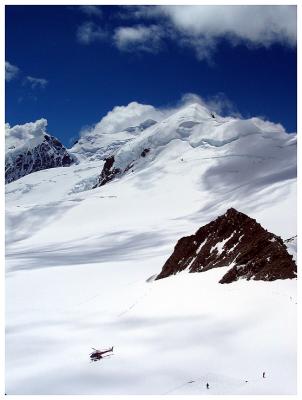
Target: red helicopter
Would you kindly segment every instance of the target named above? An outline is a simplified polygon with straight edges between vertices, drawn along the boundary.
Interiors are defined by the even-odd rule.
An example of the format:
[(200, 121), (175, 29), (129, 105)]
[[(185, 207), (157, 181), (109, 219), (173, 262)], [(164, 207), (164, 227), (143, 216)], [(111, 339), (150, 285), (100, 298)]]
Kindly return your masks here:
[(111, 354), (105, 355), (105, 356), (103, 355), (112, 352), (113, 352), (113, 345), (112, 347), (106, 350), (97, 350), (99, 349), (91, 348), (94, 350), (90, 355), (90, 359), (93, 361), (97, 361), (103, 358), (111, 356)]

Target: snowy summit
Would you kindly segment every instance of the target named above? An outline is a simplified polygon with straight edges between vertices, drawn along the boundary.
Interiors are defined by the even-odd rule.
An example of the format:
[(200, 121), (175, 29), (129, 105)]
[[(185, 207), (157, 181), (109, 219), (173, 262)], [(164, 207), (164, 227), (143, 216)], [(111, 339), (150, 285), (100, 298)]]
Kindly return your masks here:
[(68, 166), (72, 164), (73, 160), (66, 149), (57, 139), (46, 132), (47, 122), (44, 118), (32, 123), (27, 123), (23, 125), (18, 125), (11, 127), (7, 123), (5, 127), (5, 142), (6, 146), (5, 161), (5, 178), (6, 184), (33, 172), (45, 169), (63, 166)]

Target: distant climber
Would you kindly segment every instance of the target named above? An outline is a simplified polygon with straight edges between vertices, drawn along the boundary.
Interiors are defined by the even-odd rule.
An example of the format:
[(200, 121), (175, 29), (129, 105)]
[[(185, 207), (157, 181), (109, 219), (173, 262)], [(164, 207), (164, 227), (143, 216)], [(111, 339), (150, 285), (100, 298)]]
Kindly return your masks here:
[(207, 382), (206, 387), (208, 390), (209, 388), (209, 384)]
[(264, 371), (262, 375), (263, 377), (264, 379), (265, 377), (265, 373)]
[(215, 118), (215, 115), (212, 111), (211, 113), (211, 117), (214, 118)]

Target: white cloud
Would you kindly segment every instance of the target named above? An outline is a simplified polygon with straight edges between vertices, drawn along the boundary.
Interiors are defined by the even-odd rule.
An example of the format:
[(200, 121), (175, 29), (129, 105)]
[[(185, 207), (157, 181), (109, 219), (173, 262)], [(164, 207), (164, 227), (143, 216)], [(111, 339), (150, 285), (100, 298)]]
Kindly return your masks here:
[(46, 79), (42, 78), (36, 78), (31, 76), (27, 76), (26, 78), (26, 82), (29, 83), (32, 89), (39, 88), (45, 88), (48, 83), (48, 81)]
[(153, 23), (156, 21), (165, 27), (165, 35), (177, 41), (180, 45), (192, 47), (195, 51), (199, 59), (210, 59), (220, 39), (226, 39), (233, 45), (243, 43), (249, 46), (263, 46), (267, 47), (275, 43), (282, 43), (289, 46), (296, 46), (296, 40), (297, 23), (296, 18), (296, 6), (272, 6), (268, 5), (258, 6), (251, 5), (217, 6), (183, 5), (166, 6), (163, 5), (159, 6), (147, 6), (137, 7), (129, 15), (133, 17), (151, 19)]
[(5, 80), (8, 82), (16, 78), (20, 71), (18, 67), (14, 65), (13, 65), (7, 61), (5, 61)]
[(162, 111), (158, 110), (152, 106), (138, 103), (134, 101), (130, 103), (126, 106), (116, 106), (110, 111), (101, 119), (99, 123), (92, 127), (84, 130), (81, 134), (83, 137), (86, 133), (93, 134), (113, 133), (121, 131), (131, 126), (135, 126), (148, 119), (153, 119), (157, 121), (161, 120), (164, 115)]
[(85, 44), (90, 44), (91, 42), (103, 40), (107, 35), (108, 34), (104, 31), (97, 25), (93, 22), (89, 21), (84, 23), (78, 27), (77, 34), (77, 39), (80, 43)]
[(205, 37), (215, 38), (227, 36), (232, 41), (241, 40), (263, 45), (269, 45), (275, 42), (285, 42), (291, 45), (295, 45), (296, 41), (296, 6), (258, 6), (238, 5), (236, 6), (159, 6), (162, 13), (170, 19), (176, 28), (183, 32), (197, 37), (201, 35)]
[(125, 51), (143, 51), (150, 52), (154, 53), (159, 51), (162, 45), (162, 39), (164, 35), (163, 30), (159, 26), (153, 25), (148, 26), (140, 25), (128, 27), (120, 27), (115, 30), (114, 37), (114, 41), (116, 45), (120, 50)]
[(93, 16), (102, 17), (102, 11), (98, 6), (92, 5), (81, 5), (80, 7), (79, 5), (79, 10), (83, 12), (84, 13), (89, 16)]
[(47, 120), (43, 118), (34, 122), (26, 123), (22, 125), (16, 125), (12, 127), (7, 123), (5, 125), (5, 139), (6, 149), (18, 148), (29, 143), (29, 141), (39, 141), (43, 140), (47, 125)]
[[(180, 46), (193, 48), (198, 59), (206, 59), (210, 61), (221, 39), (226, 40), (234, 46), (241, 44), (248, 46), (261, 46), (268, 47), (275, 43), (280, 43), (293, 48), (296, 44), (297, 18), (296, 6), (282, 5), (231, 5), (227, 6), (211, 5), (163, 5), (153, 6), (125, 6), (120, 8), (124, 11), (117, 14), (120, 19), (142, 20), (141, 24), (116, 27), (113, 33), (113, 42), (119, 50), (129, 52), (146, 52), (157, 53), (172, 40)], [(84, 44), (88, 44), (94, 41), (102, 40), (110, 34), (92, 21), (83, 23), (78, 29), (77, 34), (78, 41)], [(90, 15), (101, 15), (101, 9), (95, 6), (81, 6), (82, 11)]]
[(5, 61), (5, 80), (9, 82), (10, 81), (17, 78), (23, 79), (22, 80), (23, 85), (28, 84), (30, 85), (32, 89), (34, 89), (38, 87), (43, 88), (48, 84), (47, 80), (43, 78), (37, 78), (30, 76), (26, 76), (24, 79), (24, 73), (16, 66), (11, 64), (7, 61)]

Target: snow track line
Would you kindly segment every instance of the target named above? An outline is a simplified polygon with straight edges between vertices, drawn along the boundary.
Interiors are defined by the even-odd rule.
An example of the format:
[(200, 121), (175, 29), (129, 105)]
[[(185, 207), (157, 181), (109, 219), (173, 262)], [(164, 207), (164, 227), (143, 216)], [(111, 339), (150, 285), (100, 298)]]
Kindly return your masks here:
[(124, 315), (130, 311), (141, 301), (146, 297), (147, 297), (149, 293), (154, 289), (151, 287), (141, 296), (125, 310), (118, 314), (117, 317), (120, 317)]
[(176, 390), (181, 388), (187, 385), (188, 384), (196, 382), (194, 381), (187, 381), (189, 382), (185, 382), (185, 383), (175, 387), (172, 389), (164, 393), (163, 394), (163, 395), (167, 395), (175, 391)]

